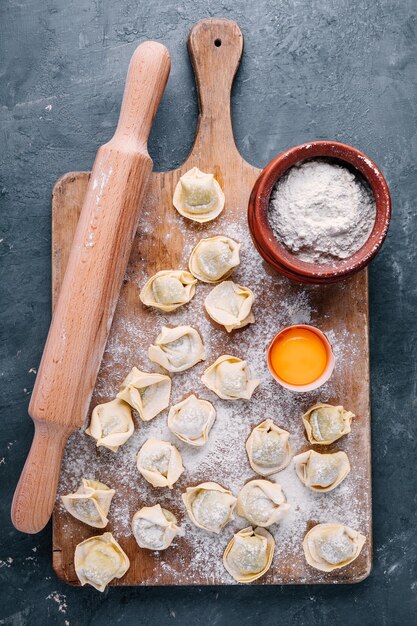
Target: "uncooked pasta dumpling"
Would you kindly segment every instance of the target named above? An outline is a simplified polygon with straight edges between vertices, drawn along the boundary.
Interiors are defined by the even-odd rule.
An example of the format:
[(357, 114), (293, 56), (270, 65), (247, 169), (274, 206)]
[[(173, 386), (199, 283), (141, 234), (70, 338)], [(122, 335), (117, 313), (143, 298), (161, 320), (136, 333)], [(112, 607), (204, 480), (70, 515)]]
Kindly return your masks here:
[(321, 571), (328, 572), (346, 566), (358, 557), (366, 540), (365, 536), (343, 524), (337, 523), (325, 523), (314, 526), (306, 535), (303, 542), (303, 547), (306, 559), (309, 565)]
[(351, 431), (350, 425), (354, 415), (351, 411), (347, 411), (341, 406), (335, 406), (328, 404), (318, 403), (310, 408), (302, 417), (309, 441), (314, 444), (322, 445), (326, 445), (330, 444)]
[(115, 490), (98, 481), (94, 480), (82, 479), (82, 484), (75, 493), (62, 496), (61, 499), (66, 510), (75, 518), (93, 527), (100, 528), (104, 528), (108, 522), (107, 516)]
[(204, 353), (204, 347), (199, 333), (193, 328), (189, 326), (179, 326), (174, 328), (163, 327), (154, 344), (149, 347), (148, 354), (150, 360), (160, 365), (170, 372), (181, 372), (192, 367), (197, 363), (205, 358)]
[(138, 452), (137, 461), (137, 468), (144, 478), (154, 487), (168, 487), (171, 489), (175, 483), (184, 471), (181, 455), (175, 446), (168, 442), (151, 438), (146, 441)]
[(76, 546), (74, 558), (74, 565), (76, 573), (82, 585), (89, 584), (102, 592), (111, 581), (115, 578), (122, 578), (131, 565), (129, 559), (121, 547), (109, 531), (99, 536), (90, 537)]
[(132, 520), (132, 531), (139, 547), (154, 550), (164, 550), (168, 548), (176, 536), (181, 532), (174, 515), (168, 510), (161, 507), (159, 503), (151, 507), (144, 507), (135, 513)]
[(213, 391), (222, 399), (228, 400), (245, 399), (249, 400), (257, 386), (260, 384), (260, 380), (251, 378), (251, 374), (246, 361), (230, 355), (222, 355), (208, 368), (204, 372), (201, 380), (209, 389)]
[(134, 366), (121, 385), (117, 398), (126, 402), (137, 411), (143, 421), (148, 421), (152, 419), (162, 411), (168, 407), (171, 389), (171, 379), (166, 375), (142, 372)]
[(205, 307), (208, 314), (213, 320), (224, 327), (229, 332), (255, 322), (255, 318), (251, 310), (254, 300), (254, 293), (249, 289), (236, 284), (232, 281), (224, 281), (212, 289), (205, 300)]
[(196, 166), (183, 175), (178, 182), (174, 191), (173, 202), (174, 206), (181, 215), (191, 220), (202, 223), (214, 220), (223, 210), (225, 199), (224, 194), (219, 184), (213, 174), (200, 171)]
[(239, 254), (240, 244), (228, 237), (224, 236), (216, 236), (200, 240), (193, 250), (190, 257), (189, 264), (190, 272), (198, 279), (203, 282), (210, 283), (215, 283), (228, 277), (232, 272), (235, 267), (239, 265), (240, 261)]
[(342, 451), (330, 454), (321, 454), (313, 450), (309, 450), (294, 457), (295, 470), (301, 481), (309, 488), (314, 491), (325, 492), (331, 491), (341, 483), (346, 477), (350, 471), (350, 464), (346, 453)]
[(285, 468), (291, 460), (291, 449), (289, 441), (289, 432), (277, 426), (271, 419), (267, 419), (253, 429), (246, 443), (246, 448), (250, 464), (254, 471), (264, 476), (268, 476), (277, 472)]
[(84, 432), (97, 440), (97, 447), (103, 446), (117, 453), (118, 448), (130, 438), (134, 431), (134, 425), (131, 414), (131, 409), (129, 405), (121, 399), (117, 398), (109, 402), (96, 406), (93, 410), (89, 426)]
[(219, 533), (234, 517), (233, 513), (236, 505), (236, 499), (229, 490), (214, 482), (206, 482), (194, 487), (188, 487), (182, 497), (188, 513), (192, 522), (198, 527), (210, 532)]
[(232, 538), (225, 550), (223, 557), (223, 562), (226, 569), (229, 573), (237, 582), (246, 583), (252, 582), (263, 576), (268, 570), (271, 564), (275, 548), (275, 541), (271, 534), (264, 528), (258, 527), (254, 529), (249, 527), (238, 531)]
[(140, 299), (144, 305), (154, 307), (166, 312), (170, 312), (187, 303), (192, 299), (195, 293), (195, 287), (197, 280), (189, 272), (180, 270), (164, 270), (158, 272), (147, 281), (140, 293)]
[(193, 446), (203, 446), (207, 441), (210, 430), (215, 420), (216, 412), (213, 406), (210, 402), (198, 398), (193, 394), (181, 402), (171, 407), (168, 416), (168, 427), (180, 440)]
[(288, 512), (290, 505), (286, 503), (286, 499), (279, 484), (267, 480), (255, 479), (246, 483), (239, 493), (237, 500), (237, 514), (244, 517), (254, 526), (267, 527), (282, 520)]

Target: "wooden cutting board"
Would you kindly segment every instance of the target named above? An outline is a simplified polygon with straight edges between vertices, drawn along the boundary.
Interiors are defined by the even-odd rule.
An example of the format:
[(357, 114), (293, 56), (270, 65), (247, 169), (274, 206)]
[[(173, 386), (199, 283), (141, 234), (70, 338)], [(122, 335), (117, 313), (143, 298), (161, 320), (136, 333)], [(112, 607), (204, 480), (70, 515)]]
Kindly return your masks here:
[[(262, 261), (251, 244), (246, 219), (249, 194), (260, 171), (241, 158), (234, 141), (230, 111), (230, 90), (243, 50), (243, 37), (236, 23), (226, 20), (217, 19), (200, 21), (190, 32), (188, 47), (197, 82), (200, 110), (198, 129), (191, 153), (182, 167), (169, 172), (153, 173), (91, 406), (113, 399), (120, 383), (133, 365), (151, 372), (156, 368), (147, 358), (147, 348), (163, 325), (192, 324), (202, 333), (208, 360), (173, 378), (172, 404), (193, 391), (214, 403), (218, 415), (207, 445), (202, 449), (190, 451), (166, 431), (167, 410), (145, 425), (137, 419), (135, 434), (116, 454), (102, 448), (96, 450), (94, 441), (80, 430), (69, 439), (61, 472), (60, 495), (76, 490), (83, 477), (94, 477), (117, 489), (107, 525), (129, 556), (132, 567), (116, 585), (180, 585), (233, 584), (220, 559), (233, 532), (248, 525), (239, 517), (218, 536), (206, 533), (189, 524), (180, 497), (186, 486), (213, 479), (236, 492), (252, 475), (243, 447), (252, 427), (268, 416), (291, 432), (294, 455), (308, 449), (300, 415), (317, 400), (340, 404), (356, 413), (351, 434), (329, 447), (328, 451), (346, 450), (353, 469), (343, 484), (330, 494), (313, 494), (297, 480), (292, 465), (275, 477), (282, 485), (292, 509), (285, 523), (271, 528), (277, 544), (272, 568), (257, 584), (332, 583), (359, 582), (370, 573), (372, 554), (368, 319), (368, 286), (366, 270), (343, 283), (327, 286), (297, 285), (272, 272)], [(229, 335), (211, 322), (204, 313), (203, 301), (211, 286), (199, 284), (194, 301), (170, 315), (143, 308), (139, 298), (139, 289), (150, 275), (162, 269), (186, 268), (190, 251), (200, 238), (223, 233), (243, 243), (242, 262), (232, 279), (254, 290), (256, 323)], [(311, 322), (327, 333), (335, 349), (336, 367), (332, 379), (318, 392), (297, 395), (280, 388), (266, 370), (266, 348), (273, 335), (286, 324)], [(347, 567), (327, 575), (306, 565), (301, 545), (304, 533), (317, 522), (341, 521), (366, 534), (367, 540), (359, 558)], [(60, 178), (53, 191), (53, 301), (56, 302), (76, 223), (88, 182), (89, 172), (72, 172)], [(177, 214), (172, 204), (173, 192), (180, 176), (194, 166), (214, 174), (225, 192), (226, 206), (220, 218), (207, 225), (192, 224)], [(224, 402), (203, 387), (199, 379), (204, 369), (224, 352), (245, 358), (263, 381), (251, 401)], [(180, 448), (186, 470), (172, 491), (151, 488), (137, 472), (135, 460), (138, 449), (149, 435), (168, 438)], [(157, 553), (139, 549), (129, 530), (130, 520), (136, 509), (159, 502), (175, 513), (186, 532), (165, 552)], [(53, 565), (58, 576), (71, 584), (78, 584), (73, 564), (74, 547), (87, 537), (102, 533), (71, 518), (57, 501), (53, 525)]]

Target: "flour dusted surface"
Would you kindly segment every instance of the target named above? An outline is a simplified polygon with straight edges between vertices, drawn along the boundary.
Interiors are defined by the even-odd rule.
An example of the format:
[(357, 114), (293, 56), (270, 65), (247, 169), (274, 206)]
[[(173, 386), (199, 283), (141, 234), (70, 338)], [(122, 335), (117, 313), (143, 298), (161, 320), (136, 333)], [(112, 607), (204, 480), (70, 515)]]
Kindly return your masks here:
[(326, 263), (336, 259), (343, 259), (350, 256), (362, 247), (370, 235), (375, 221), (376, 205), (374, 196), (363, 180), (346, 167), (321, 159), (313, 159), (293, 166), (276, 184), (271, 195), (268, 215), (270, 224), (276, 238), (290, 251), (302, 260), (309, 262)]
[[(108, 528), (126, 551), (131, 560), (145, 558), (150, 559), (135, 584), (192, 584), (203, 579), (206, 584), (235, 583), (222, 564), (223, 552), (234, 532), (248, 526), (248, 522), (238, 516), (217, 535), (195, 527), (188, 518), (180, 495), (187, 486), (207, 481), (217, 482), (236, 495), (248, 479), (258, 478), (250, 468), (245, 449), (245, 442), (253, 427), (268, 417), (290, 433), (293, 455), (310, 448), (305, 438), (301, 416), (308, 407), (318, 401), (346, 404), (341, 396), (344, 383), (339, 370), (351, 370), (362, 347), (357, 337), (346, 328), (334, 331), (329, 310), (322, 312), (317, 320), (317, 289), (288, 283), (267, 268), (253, 247), (244, 218), (236, 224), (213, 223), (208, 227), (184, 228), (184, 221), (174, 211), (164, 227), (161, 247), (169, 246), (173, 227), (178, 226), (185, 233), (180, 263), (173, 269), (186, 268), (190, 252), (200, 238), (222, 234), (242, 243), (241, 263), (231, 276), (234, 282), (252, 289), (256, 297), (253, 309), (257, 323), (229, 334), (211, 322), (204, 312), (204, 300), (213, 285), (198, 283), (195, 296), (190, 303), (169, 314), (143, 308), (139, 301), (139, 290), (151, 273), (142, 275), (140, 268), (130, 268), (127, 277), (130, 298), (137, 297), (141, 318), (128, 306), (122, 294), (94, 395), (93, 405), (113, 398), (122, 380), (134, 365), (145, 371), (161, 371), (148, 359), (147, 350), (164, 325), (191, 325), (199, 331), (205, 344), (206, 359), (186, 372), (174, 374), (170, 406), (192, 393), (213, 403), (217, 416), (206, 445), (199, 448), (189, 446), (175, 437), (167, 427), (167, 409), (148, 423), (135, 416), (135, 433), (116, 453), (95, 446), (95, 442), (80, 430), (72, 436), (66, 449), (59, 490), (59, 494), (73, 492), (83, 478), (95, 478), (116, 489), (109, 516)], [(365, 501), (366, 462), (359, 456), (363, 422), (354, 420), (351, 434), (329, 447), (328, 451), (345, 450), (350, 457), (352, 471), (342, 485), (329, 494), (316, 494), (307, 489), (296, 476), (292, 461), (286, 469), (268, 478), (280, 483), (291, 508), (283, 521), (269, 529), (277, 542), (271, 570), (257, 582), (306, 582), (319, 575), (326, 581), (326, 574), (314, 572), (305, 563), (301, 542), (311, 522), (341, 522), (366, 534), (369, 523), (370, 506)], [(336, 374), (320, 391), (307, 394), (295, 394), (280, 387), (269, 374), (266, 361), (266, 347), (278, 330), (289, 324), (315, 322), (327, 332), (336, 356)], [(247, 360), (253, 376), (262, 379), (251, 400), (223, 401), (206, 388), (200, 380), (203, 370), (222, 354), (230, 354)], [(136, 467), (137, 452), (149, 437), (173, 443), (182, 455), (185, 471), (172, 490), (154, 488), (141, 477)], [(143, 506), (151, 506), (157, 503), (173, 512), (185, 533), (184, 537), (176, 537), (171, 547), (163, 552), (151, 552), (139, 549), (132, 535), (130, 524), (134, 513)], [(69, 516), (61, 508), (58, 512), (60, 527), (74, 545), (92, 534), (89, 529)], [(145, 212), (138, 230), (151, 237), (156, 224)], [(332, 287), (329, 291), (342, 298), (345, 287)], [(171, 268), (163, 261), (154, 271)]]

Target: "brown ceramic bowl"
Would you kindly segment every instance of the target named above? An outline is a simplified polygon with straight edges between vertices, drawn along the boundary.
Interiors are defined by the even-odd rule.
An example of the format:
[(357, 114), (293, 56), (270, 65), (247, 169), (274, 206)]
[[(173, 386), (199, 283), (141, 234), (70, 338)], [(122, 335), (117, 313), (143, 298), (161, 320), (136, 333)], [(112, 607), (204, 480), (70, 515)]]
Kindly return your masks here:
[[(279, 155), (265, 167), (256, 181), (249, 200), (248, 215), (249, 228), (256, 248), (263, 258), (278, 272), (296, 281), (312, 283), (330, 283), (337, 282), (352, 275), (366, 266), (378, 252), (387, 234), (391, 215), (391, 202), (388, 186), (383, 175), (373, 162), (364, 154), (349, 145), (331, 141), (316, 141), (297, 146)], [(375, 197), (376, 203), (376, 220), (372, 231), (368, 239), (360, 249), (348, 258), (323, 264), (311, 263), (300, 260), (279, 243), (273, 233), (268, 220), (268, 209), (271, 193), (278, 179), (290, 168), (303, 160), (322, 157), (330, 158), (357, 170), (368, 183)]]

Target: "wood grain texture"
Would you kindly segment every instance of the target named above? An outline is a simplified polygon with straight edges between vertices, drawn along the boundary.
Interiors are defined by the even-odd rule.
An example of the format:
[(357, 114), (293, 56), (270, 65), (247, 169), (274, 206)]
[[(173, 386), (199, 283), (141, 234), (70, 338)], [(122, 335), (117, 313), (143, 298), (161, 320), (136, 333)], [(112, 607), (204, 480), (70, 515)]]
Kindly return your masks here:
[[(215, 224), (219, 235), (226, 226), (236, 227), (236, 232), (247, 228), (246, 213), (249, 194), (260, 171), (241, 157), (235, 145), (230, 114), (230, 89), (243, 49), (242, 34), (235, 23), (218, 19), (199, 22), (191, 32), (188, 45), (199, 91), (200, 113), (196, 138), (189, 157), (181, 167), (173, 171), (152, 174), (142, 215), (113, 322), (110, 338), (122, 337), (125, 346), (129, 344), (125, 321), (133, 320), (137, 327), (157, 333), (154, 313), (141, 305), (138, 296), (138, 285), (142, 285), (148, 276), (161, 269), (185, 267), (184, 246), (187, 238), (201, 238), (208, 229), (178, 217), (172, 205), (172, 194), (180, 176), (196, 164), (202, 170), (214, 172), (225, 192), (226, 208)], [(257, 323), (262, 324), (262, 316), (279, 305), (280, 301), (306, 291), (310, 300), (313, 322), (325, 332), (331, 330), (355, 337), (359, 352), (353, 363), (344, 360), (333, 376), (331, 401), (337, 403), (340, 399), (359, 416), (347, 443), (349, 454), (359, 475), (357, 497), (362, 508), (367, 542), (359, 558), (350, 566), (327, 575), (307, 567), (301, 553), (283, 555), (257, 584), (332, 583), (358, 582), (369, 574), (372, 555), (368, 322), (368, 292), (367, 271), (341, 284), (317, 287), (297, 285), (275, 275), (275, 293), (259, 295)], [(162, 560), (146, 550), (139, 550), (132, 536), (119, 541), (131, 560), (131, 567), (123, 579), (113, 582), (117, 585), (140, 585), (221, 584), (225, 582), (212, 573), (209, 562), (190, 580), (186, 567), (192, 558), (187, 538), (181, 539), (175, 549), (165, 551)], [(88, 173), (68, 174), (58, 182), (53, 194), (53, 293), (57, 293), (60, 287), (71, 233), (75, 226), (77, 207), (81, 206), (87, 185)], [(73, 565), (73, 555), (76, 544), (97, 532), (73, 519), (57, 505), (54, 514), (53, 539), (53, 558), (54, 568), (59, 577), (71, 584), (78, 584)], [(138, 363), (127, 363), (122, 359), (112, 358), (111, 348), (106, 352), (98, 380), (100, 384), (93, 397), (93, 404), (110, 399), (102, 395), (100, 389), (117, 386), (131, 366)], [(238, 352), (243, 331), (226, 337), (224, 332), (215, 336), (217, 354)], [(110, 474), (113, 487), (122, 491), (127, 488), (119, 476)], [(184, 514), (180, 505), (172, 511), (181, 518)], [(209, 480), (211, 476), (197, 475), (196, 480)], [(110, 517), (109, 531), (116, 529)], [(181, 492), (187, 484), (180, 481), (179, 485)], [(310, 519), (308, 529), (318, 520)], [(224, 536), (225, 546), (230, 534), (226, 532)], [(271, 275), (270, 269), (264, 266), (264, 271)], [(260, 421), (254, 418), (252, 425)]]
[[(130, 63), (118, 125), (113, 138), (99, 149), (93, 167), (91, 183), (87, 189), (79, 219), (77, 223), (60, 290), (30, 403), (29, 412), (38, 430), (38, 424), (53, 424), (54, 439), (35, 436), (32, 447), (15, 492), (12, 507), (12, 520), (16, 528), (27, 533), (38, 533), (47, 523), (52, 512), (64, 444), (70, 432), (81, 425), (85, 419), (110, 328), (121, 285), (126, 269), (139, 217), (139, 211), (152, 168), (152, 162), (146, 150), (147, 138), (168, 77), (170, 66), (169, 54), (165, 47), (155, 42), (146, 42), (137, 47)], [(56, 449), (53, 444), (59, 440), (59, 426), (65, 439)]]

